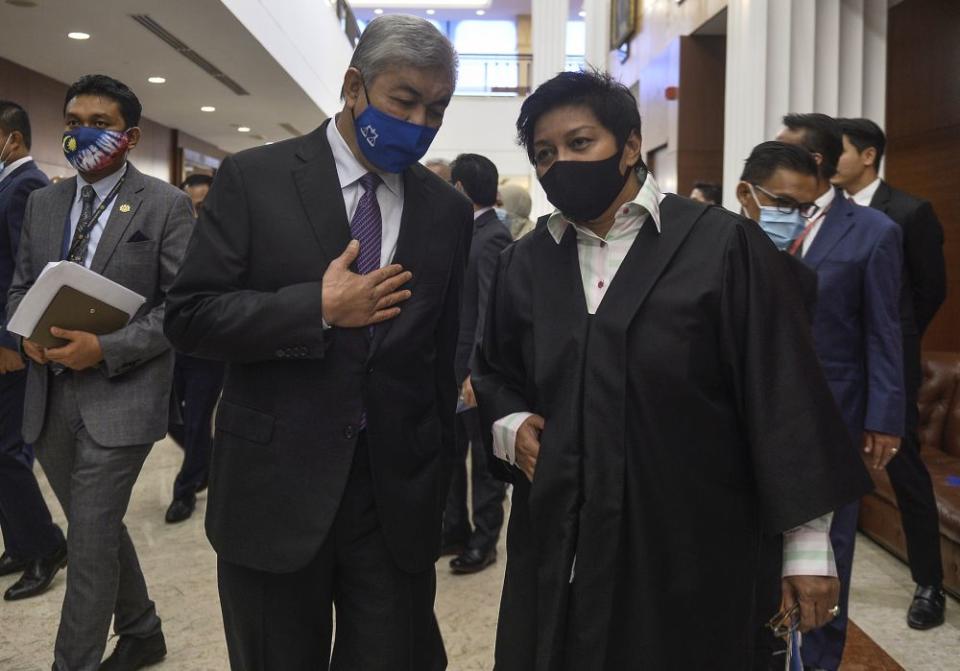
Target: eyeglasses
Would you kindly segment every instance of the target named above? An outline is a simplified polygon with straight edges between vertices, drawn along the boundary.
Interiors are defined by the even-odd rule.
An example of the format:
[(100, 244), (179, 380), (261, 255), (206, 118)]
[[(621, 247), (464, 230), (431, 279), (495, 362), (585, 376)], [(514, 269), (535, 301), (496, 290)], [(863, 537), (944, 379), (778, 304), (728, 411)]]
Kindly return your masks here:
[(800, 619), (800, 606), (798, 602), (788, 610), (781, 610), (770, 619), (766, 625), (772, 632), (775, 637), (787, 639), (796, 631), (799, 629)]
[(780, 213), (787, 214), (791, 214), (797, 210), (805, 218), (809, 219), (813, 217), (821, 210), (817, 204), (812, 202), (804, 203), (800, 203), (794, 199), (786, 196), (778, 196), (769, 192), (753, 182), (752, 186), (763, 194), (772, 201), (773, 205)]

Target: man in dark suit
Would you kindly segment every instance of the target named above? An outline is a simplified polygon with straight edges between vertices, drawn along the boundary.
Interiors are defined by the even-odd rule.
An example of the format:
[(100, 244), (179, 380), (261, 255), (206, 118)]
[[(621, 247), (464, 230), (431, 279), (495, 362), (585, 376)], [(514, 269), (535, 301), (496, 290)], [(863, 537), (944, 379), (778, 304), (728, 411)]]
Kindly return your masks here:
[(34, 457), (31, 446), (23, 442), (21, 429), (26, 378), (25, 364), (19, 352), (15, 336), (4, 329), (7, 293), (12, 280), (27, 199), (32, 192), (47, 185), (49, 181), (30, 156), (31, 128), (27, 113), (19, 104), (0, 100), (0, 240), (0, 529), (3, 535), (4, 551), (0, 558), (0, 576), (24, 573), (4, 594), (5, 600), (16, 600), (39, 594), (48, 588), (64, 561), (66, 548), (63, 532), (53, 522), (32, 470)]
[[(222, 389), (224, 370), (223, 362), (194, 357), (178, 352), (175, 358), (173, 385), (171, 396), (171, 422), (167, 432), (175, 443), (184, 450), (184, 458), (174, 483), (173, 499), (165, 514), (166, 523), (178, 523), (190, 518), (195, 510), (197, 493), (207, 487), (210, 457), (212, 449), (212, 416)], [(191, 198), (195, 221), (198, 216), (214, 179), (209, 175), (193, 174), (184, 181), (180, 188)]]
[[(804, 147), (812, 153), (819, 166), (818, 196), (803, 228), (789, 250), (818, 272), (818, 295), (813, 324), (813, 336), (820, 362), (851, 436), (851, 450), (859, 441), (873, 469), (884, 468), (897, 453), (904, 430), (905, 399), (899, 307), (902, 242), (900, 228), (884, 214), (851, 204), (830, 182), (843, 149), (839, 122), (823, 114), (791, 114), (786, 116), (779, 140)], [(803, 662), (815, 669), (838, 670), (846, 638), (847, 612), (859, 502), (854, 502), (835, 511), (830, 532), (841, 584), (840, 611), (838, 617), (825, 626), (804, 636)]]
[[(512, 242), (510, 232), (495, 213), (499, 176), (496, 166), (486, 157), (475, 154), (461, 154), (451, 165), (451, 183), (472, 201), (474, 212), (473, 234), (465, 277), (456, 363), (457, 380), (461, 381), (461, 401), (452, 477), (444, 517), (443, 553), (456, 555), (449, 564), (454, 573), (463, 574), (478, 572), (496, 561), (496, 547), (503, 521), (504, 483), (493, 476), (484, 450), (475, 398), (470, 378), (476, 346), (482, 335), (489, 291), (500, 252)], [(473, 525), (472, 531), (467, 505), (467, 471), (465, 461), (469, 447), (472, 461), (471, 478)]]
[[(34, 193), (28, 201), (16, 269), (9, 296), (8, 317), (13, 313), (48, 263), (67, 259), (143, 295), (146, 301), (125, 327), (105, 335), (53, 327), (50, 333), (66, 344), (48, 349), (26, 338), (20, 343), (29, 360), (23, 429), (24, 438), (31, 443), (67, 518), (70, 565), (55, 650), (54, 670), (129, 671), (159, 662), (167, 654), (161, 623), (149, 594), (134, 546), (123, 522), (132, 490), (153, 443), (165, 436), (174, 354), (162, 330), (165, 295), (177, 271), (190, 233), (190, 205), (187, 196), (169, 184), (140, 173), (126, 158), (140, 141), (141, 104), (135, 94), (121, 82), (104, 75), (86, 75), (69, 87), (65, 98), (63, 148), (68, 161), (78, 170), (78, 176)], [(100, 665), (112, 620), (118, 640), (112, 655)]]
[(433, 607), (448, 458), (443, 447), (453, 445), (458, 388), (454, 365), (463, 274), (473, 221), (471, 205), (448, 184), (418, 163), (440, 126), (455, 87), (456, 69), (453, 46), (431, 23), (413, 16), (389, 15), (372, 20), (362, 35), (343, 81), (343, 111), (307, 136), (240, 153), (224, 161), (207, 199), (181, 271), (168, 300), (166, 332), (180, 351), (228, 363), (223, 395), (217, 414), (206, 521), (208, 536), (218, 554), (219, 587), (231, 665), (237, 671), (328, 668), (331, 663), (332, 607), (337, 611), (331, 668), (342, 671), (429, 671), (446, 668), (446, 661)]
[(912, 577), (917, 587), (907, 615), (907, 624), (914, 629), (929, 629), (944, 623), (945, 596), (942, 587), (943, 572), (940, 550), (939, 515), (930, 475), (919, 453), (917, 396), (922, 379), (921, 360), (921, 343), (924, 332), (945, 299), (946, 277), (943, 249), (944, 233), (930, 203), (893, 188), (878, 175), (886, 143), (885, 135), (878, 125), (867, 119), (840, 119), (844, 148), (833, 183), (845, 190), (845, 195), (859, 205), (871, 207), (884, 213), (901, 227), (903, 240), (903, 273), (900, 302), (906, 394), (906, 420), (903, 448), (887, 469), (901, 514)]

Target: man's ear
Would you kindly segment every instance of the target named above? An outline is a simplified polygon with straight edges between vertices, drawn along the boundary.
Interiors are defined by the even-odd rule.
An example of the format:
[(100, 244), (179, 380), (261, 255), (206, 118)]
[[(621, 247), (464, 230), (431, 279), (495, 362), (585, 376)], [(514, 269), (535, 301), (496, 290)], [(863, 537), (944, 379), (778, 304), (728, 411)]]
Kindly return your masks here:
[(736, 190), (736, 196), (738, 201), (744, 209), (744, 211), (749, 212), (748, 206), (755, 206), (754, 200), (751, 194), (748, 182), (742, 181), (738, 183)]
[(868, 167), (872, 167), (876, 168), (877, 151), (875, 147), (867, 147), (861, 154), (861, 159), (864, 166)]
[(138, 145), (141, 139), (142, 135), (141, 129), (138, 127), (134, 127), (127, 130), (126, 132), (128, 139), (128, 149), (132, 149)]
[(640, 164), (642, 157), (642, 137), (633, 129), (626, 139), (623, 154), (623, 163), (626, 168), (635, 168)]
[(822, 165), (824, 160), (824, 158), (822, 154), (818, 152), (810, 152), (818, 166)]
[(343, 90), (343, 96), (346, 107), (350, 109), (354, 109), (358, 103), (363, 87), (362, 77), (360, 71), (354, 67), (349, 67), (344, 75)]

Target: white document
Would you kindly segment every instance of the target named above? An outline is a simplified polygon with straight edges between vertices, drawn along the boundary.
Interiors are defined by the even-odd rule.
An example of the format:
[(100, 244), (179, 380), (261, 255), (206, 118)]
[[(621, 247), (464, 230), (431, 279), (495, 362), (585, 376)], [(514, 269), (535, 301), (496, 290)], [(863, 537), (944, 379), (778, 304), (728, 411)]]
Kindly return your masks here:
[(50, 304), (62, 287), (67, 286), (117, 308), (132, 317), (146, 301), (144, 297), (78, 264), (66, 261), (48, 263), (36, 281), (23, 298), (6, 326), (7, 330), (18, 335), (29, 338)]

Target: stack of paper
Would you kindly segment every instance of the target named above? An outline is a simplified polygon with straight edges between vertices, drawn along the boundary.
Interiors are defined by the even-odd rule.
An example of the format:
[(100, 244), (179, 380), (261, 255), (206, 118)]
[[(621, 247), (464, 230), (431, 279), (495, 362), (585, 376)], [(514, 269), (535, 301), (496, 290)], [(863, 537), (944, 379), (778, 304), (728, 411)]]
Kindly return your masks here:
[(144, 297), (76, 263), (62, 261), (48, 264), (20, 302), (17, 310), (6, 326), (8, 331), (29, 339), (45, 347), (57, 347), (67, 342), (49, 335), (51, 326), (103, 335), (124, 327), (145, 302)]

